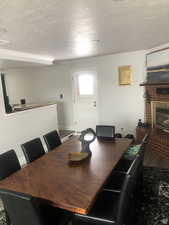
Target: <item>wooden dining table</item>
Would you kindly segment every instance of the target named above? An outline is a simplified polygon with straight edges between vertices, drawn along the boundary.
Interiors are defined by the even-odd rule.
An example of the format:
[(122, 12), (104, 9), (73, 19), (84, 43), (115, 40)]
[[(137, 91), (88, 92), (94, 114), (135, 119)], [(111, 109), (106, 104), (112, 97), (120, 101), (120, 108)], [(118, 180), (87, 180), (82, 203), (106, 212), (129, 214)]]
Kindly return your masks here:
[(7, 189), (28, 194), (46, 201), (51, 205), (73, 212), (83, 214), (87, 214), (91, 208), (103, 186), (110, 175), (113, 169), (131, 143), (130, 139), (123, 138), (112, 140), (99, 140), (97, 139), (90, 145), (92, 153), (92, 157), (81, 162), (73, 163), (69, 162), (68, 153), (71, 152), (78, 152), (81, 150), (81, 146), (78, 137), (73, 137), (52, 151), (47, 153), (43, 156), (28, 165), (0, 182), (0, 188)]

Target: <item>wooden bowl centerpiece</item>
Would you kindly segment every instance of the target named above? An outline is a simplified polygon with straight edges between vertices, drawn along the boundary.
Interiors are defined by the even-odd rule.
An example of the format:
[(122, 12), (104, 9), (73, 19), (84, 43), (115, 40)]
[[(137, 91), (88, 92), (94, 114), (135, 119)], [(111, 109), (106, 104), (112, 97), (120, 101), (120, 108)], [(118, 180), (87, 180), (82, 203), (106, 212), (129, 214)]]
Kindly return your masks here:
[(89, 154), (84, 152), (71, 152), (68, 154), (69, 160), (69, 161), (76, 162), (81, 161), (87, 158), (88, 158)]

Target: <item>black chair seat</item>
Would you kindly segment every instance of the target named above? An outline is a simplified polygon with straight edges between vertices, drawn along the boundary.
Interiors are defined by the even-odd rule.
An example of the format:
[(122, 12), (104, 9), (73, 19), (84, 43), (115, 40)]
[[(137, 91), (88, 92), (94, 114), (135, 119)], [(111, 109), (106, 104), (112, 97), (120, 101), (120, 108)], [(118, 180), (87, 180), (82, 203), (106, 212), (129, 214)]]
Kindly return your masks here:
[(121, 192), (123, 183), (125, 178), (125, 174), (121, 174), (114, 172), (111, 176), (107, 183), (105, 184), (104, 189), (104, 190), (108, 191), (112, 190), (111, 191), (119, 193)]
[(72, 216), (72, 214), (64, 210), (47, 205), (42, 205), (44, 206), (40, 206), (40, 212), (42, 216), (42, 219), (44, 223), (44, 225), (57, 225), (55, 224), (63, 225), (67, 224), (70, 220)]
[(98, 198), (95, 203), (94, 206), (91, 211), (88, 215), (75, 214), (75, 219), (78, 224), (83, 224), (83, 222), (86, 224), (100, 224), (105, 225), (112, 224), (116, 224), (116, 218), (118, 206), (119, 199), (119, 195), (115, 193), (111, 192), (104, 191), (100, 193)]
[(12, 225), (63, 225), (67, 224), (70, 219), (71, 219), (72, 215), (72, 214), (64, 210), (56, 208), (51, 207), (53, 206), (46, 205), (40, 200), (29, 195), (12, 191), (3, 189), (0, 189), (0, 196), (4, 204), (5, 208), (7, 212)]
[(116, 166), (115, 165), (114, 171), (117, 171), (123, 173), (127, 173), (127, 172), (129, 169), (133, 161), (134, 160), (130, 160), (128, 159), (123, 158), (121, 159), (120, 159)]

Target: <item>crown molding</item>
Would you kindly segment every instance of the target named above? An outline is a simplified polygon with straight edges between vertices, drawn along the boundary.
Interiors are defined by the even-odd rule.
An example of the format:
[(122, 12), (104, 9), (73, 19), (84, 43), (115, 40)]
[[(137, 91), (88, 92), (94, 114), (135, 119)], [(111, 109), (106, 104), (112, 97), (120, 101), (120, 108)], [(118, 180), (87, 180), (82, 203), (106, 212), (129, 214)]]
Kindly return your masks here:
[(41, 55), (32, 54), (24, 52), (16, 51), (5, 49), (0, 49), (0, 59), (7, 60), (19, 61), (35, 63), (40, 64), (48, 65), (52, 65), (54, 60), (54, 57)]

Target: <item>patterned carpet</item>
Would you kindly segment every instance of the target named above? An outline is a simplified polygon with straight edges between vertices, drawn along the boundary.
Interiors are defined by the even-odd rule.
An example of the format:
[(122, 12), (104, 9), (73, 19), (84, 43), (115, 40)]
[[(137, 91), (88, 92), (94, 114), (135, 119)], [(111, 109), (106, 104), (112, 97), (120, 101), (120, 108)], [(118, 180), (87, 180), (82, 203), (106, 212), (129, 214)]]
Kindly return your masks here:
[(6, 225), (6, 222), (5, 215), (4, 211), (1, 211), (0, 214), (0, 225)]
[(138, 218), (137, 224), (140, 225), (169, 225), (169, 169), (162, 169), (149, 167), (145, 167), (144, 169), (143, 184), (143, 190), (141, 198), (140, 204), (138, 207), (138, 214), (137, 218)]
[[(133, 225), (169, 225), (169, 170), (167, 169), (162, 169), (149, 167), (145, 167), (144, 170), (143, 185), (143, 189), (142, 196), (140, 196), (140, 203), (137, 208), (138, 208), (138, 212), (137, 219), (136, 223)], [(4, 211), (0, 211), (0, 225), (6, 225)]]

